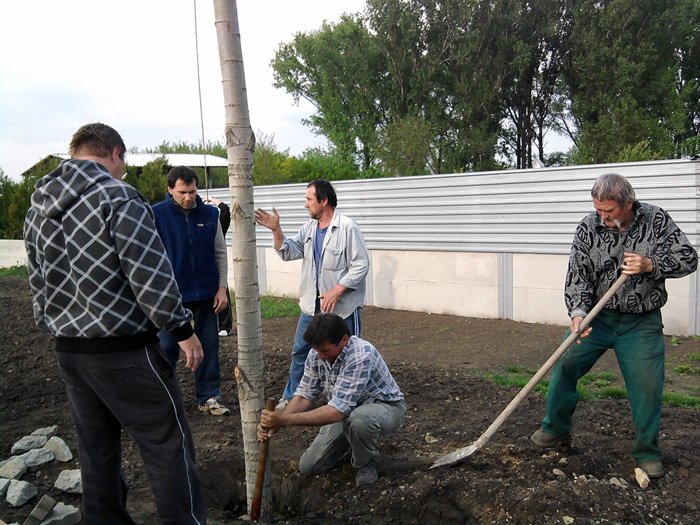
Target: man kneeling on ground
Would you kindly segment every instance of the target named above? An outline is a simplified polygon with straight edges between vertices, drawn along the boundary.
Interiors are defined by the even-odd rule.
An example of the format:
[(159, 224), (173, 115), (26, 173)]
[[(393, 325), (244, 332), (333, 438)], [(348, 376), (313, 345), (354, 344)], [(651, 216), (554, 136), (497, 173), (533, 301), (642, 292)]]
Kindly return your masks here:
[[(303, 377), (292, 399), (284, 410), (262, 411), (261, 423), (258, 427), (258, 438), (262, 441), (272, 436), (276, 430), (288, 426), (321, 426), (320, 432), (300, 460), (300, 472), (307, 477), (329, 471), (347, 454), (351, 454), (352, 465), (357, 469), (356, 481), (357, 487), (377, 481), (376, 458), (378, 454), (376, 447), (378, 439), (398, 430), (405, 419), (406, 409), (402, 393), (377, 349), (367, 341), (351, 335), (347, 324), (339, 315), (328, 313), (314, 316), (304, 334), (304, 338), (316, 351), (310, 352), (305, 363)], [(330, 401), (325, 405), (310, 410), (320, 393)]]

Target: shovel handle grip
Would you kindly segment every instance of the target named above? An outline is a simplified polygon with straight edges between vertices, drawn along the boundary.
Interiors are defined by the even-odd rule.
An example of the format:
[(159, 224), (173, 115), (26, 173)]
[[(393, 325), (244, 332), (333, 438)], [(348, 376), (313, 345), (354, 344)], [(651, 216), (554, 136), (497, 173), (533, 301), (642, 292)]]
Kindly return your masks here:
[[(269, 448), (269, 438), (261, 442), (260, 447), (258, 465), (253, 499), (251, 505), (251, 513), (250, 515), (251, 521), (256, 522), (259, 520), (261, 511), (262, 496), (266, 466)], [(276, 406), (276, 400), (273, 398), (268, 398), (265, 409), (269, 411), (274, 411)]]

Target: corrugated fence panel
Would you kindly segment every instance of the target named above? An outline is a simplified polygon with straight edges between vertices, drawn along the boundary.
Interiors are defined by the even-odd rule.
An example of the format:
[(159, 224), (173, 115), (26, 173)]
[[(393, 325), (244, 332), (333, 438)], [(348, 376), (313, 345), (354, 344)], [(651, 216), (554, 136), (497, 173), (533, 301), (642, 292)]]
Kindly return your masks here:
[[(698, 190), (699, 162), (688, 160), (650, 162), (472, 173), (343, 181), (333, 182), (338, 194), (338, 210), (358, 222), (370, 249), (420, 251), (443, 251), (562, 254), (568, 253), (576, 225), (592, 208), (590, 188), (600, 174), (615, 171), (627, 177), (635, 188), (638, 199), (658, 205), (667, 210), (696, 246), (698, 242)], [(308, 218), (304, 205), (306, 184), (273, 185), (254, 188), (256, 206), (271, 212), (273, 205), (280, 215), (283, 230), (288, 235), (293, 235)], [(257, 227), (258, 246), (272, 246), (272, 236), (268, 229)], [(228, 192), (224, 190), (209, 190), (213, 196), (229, 201)]]

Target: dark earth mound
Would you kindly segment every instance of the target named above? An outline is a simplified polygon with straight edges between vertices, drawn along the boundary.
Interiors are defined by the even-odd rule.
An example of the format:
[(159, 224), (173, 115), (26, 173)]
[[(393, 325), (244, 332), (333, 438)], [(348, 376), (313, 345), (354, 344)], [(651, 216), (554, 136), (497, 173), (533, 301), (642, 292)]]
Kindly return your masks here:
[[(273, 438), (270, 448), (270, 471), (276, 520), (289, 523), (575, 523), (700, 524), (699, 410), (663, 407), (661, 442), (666, 476), (642, 490), (635, 482), (631, 455), (634, 433), (627, 401), (610, 399), (582, 402), (577, 410), (571, 447), (547, 452), (535, 448), (528, 439), (544, 415), (545, 398), (532, 391), (487, 445), (458, 466), (428, 470), (437, 457), (474, 442), (519, 391), (483, 379), (484, 374), (504, 371), (505, 366), (538, 369), (561, 342), (562, 327), (367, 308), (363, 312), (363, 336), (380, 349), (407, 398), (408, 416), (402, 429), (380, 444), (379, 481), (368, 487), (354, 487), (354, 469), (346, 462), (328, 474), (306, 479), (297, 474), (298, 459), (315, 434), (315, 429), (285, 429)], [(51, 337), (35, 329), (26, 278), (0, 277), (0, 320), (3, 336), (0, 342), (0, 459), (8, 459), (13, 442), (38, 428), (57, 424), (60, 435), (75, 453), (77, 445), (63, 386), (55, 365)], [(234, 370), (237, 361), (235, 336), (222, 339), (221, 358), (224, 400), (232, 409), (231, 417), (213, 417), (197, 411), (191, 376), (179, 371), (197, 449), (197, 462), (205, 487), (210, 523), (237, 523), (246, 512), (242, 447)], [(263, 321), (267, 395), (278, 397), (286, 381), (296, 319), (284, 318)], [(129, 488), (129, 506), (137, 523), (158, 523), (146, 476), (135, 444), (124, 436), (124, 469)], [(698, 392), (698, 374), (678, 374), (675, 367), (700, 354), (700, 344), (695, 338), (667, 339), (667, 389), (681, 393)], [(80, 505), (80, 497), (57, 493), (52, 484), (64, 468), (78, 468), (78, 458), (67, 464), (50, 464), (30, 471), (22, 477), (64, 504)], [(18, 509), (0, 501), (0, 520), (24, 522), (38, 498)], [(593, 371), (620, 373), (612, 355), (606, 355)]]

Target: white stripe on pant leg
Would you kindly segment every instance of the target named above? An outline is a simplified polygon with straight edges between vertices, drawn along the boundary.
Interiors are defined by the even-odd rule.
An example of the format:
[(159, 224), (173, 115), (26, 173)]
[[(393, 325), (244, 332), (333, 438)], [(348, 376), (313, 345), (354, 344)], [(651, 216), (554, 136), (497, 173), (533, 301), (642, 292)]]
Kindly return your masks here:
[(180, 421), (179, 418), (176, 405), (169, 390), (155, 369), (148, 353), (148, 347), (144, 347), (147, 360), (154, 374), (164, 388), (170, 400), (173, 407), (176, 420), (181, 433), (183, 454), (187, 476), (190, 498), (191, 515), (195, 522), (201, 525), (194, 513), (194, 503), (192, 493), (192, 488), (188, 463), (187, 460), (186, 439), (185, 434)]

